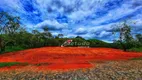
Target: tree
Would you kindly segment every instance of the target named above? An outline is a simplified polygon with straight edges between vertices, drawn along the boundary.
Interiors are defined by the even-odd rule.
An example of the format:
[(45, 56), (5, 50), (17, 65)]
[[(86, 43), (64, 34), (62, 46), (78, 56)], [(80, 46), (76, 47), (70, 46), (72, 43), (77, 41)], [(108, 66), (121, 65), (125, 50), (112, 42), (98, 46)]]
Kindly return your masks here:
[(131, 32), (131, 27), (130, 26), (125, 23), (127, 22), (122, 22), (124, 23), (113, 26), (115, 27), (113, 31), (113, 33), (114, 35), (117, 31), (119, 34), (119, 40), (118, 41), (122, 47), (124, 51), (126, 51), (128, 47), (129, 49), (131, 47), (131, 43), (133, 40), (133, 38)]
[(0, 40), (0, 52), (3, 52), (5, 49), (4, 43), (1, 37)]
[(25, 28), (21, 28), (17, 34), (16, 35), (16, 39), (17, 45), (15, 46), (19, 46), (25, 48), (31, 48), (32, 47), (32, 43), (31, 39), (33, 36), (33, 34), (28, 32), (27, 32)]
[(40, 47), (41, 46), (41, 42), (40, 44), (42, 38), (41, 33), (37, 30), (32, 30), (32, 36), (30, 40), (31, 42), (32, 47)]
[(80, 36), (76, 36), (75, 38), (79, 38), (83, 40), (86, 40), (84, 38)]
[(4, 23), (3, 25), (5, 19), (2, 17), (6, 15), (6, 13), (4, 12), (0, 12), (0, 52), (4, 51), (4, 41), (2, 37), (3, 31), (3, 27)]
[(9, 35), (13, 35), (15, 32), (16, 34), (16, 32), (20, 27), (20, 17), (16, 17), (12, 16), (5, 12), (1, 12), (0, 15), (0, 25), (1, 29), (0, 29), (2, 33), (8, 34)]
[(135, 37), (136, 37), (135, 44), (137, 48), (140, 47), (142, 47), (142, 34), (136, 34)]
[(136, 34), (136, 37), (137, 41), (142, 43), (142, 34)]
[(7, 35), (7, 37), (1, 40), (4, 40), (5, 45), (8, 45), (6, 44), (11, 45), (15, 45), (16, 43), (16, 36), (15, 36), (18, 31), (20, 27), (20, 19), (21, 18), (12, 16), (5, 12), (0, 12), (0, 28), (1, 26), (0, 30), (1, 34)]
[(49, 31), (48, 27), (46, 26), (42, 28), (44, 32), (43, 33), (44, 37), (47, 38), (52, 38), (52, 35)]
[(1, 48), (0, 49), (3, 50), (4, 50), (3, 47), (4, 49), (6, 45), (11, 45), (9, 46), (14, 45), (16, 44), (16, 37), (15, 36), (18, 31), (18, 30), (20, 27), (20, 19), (21, 18), (12, 16), (5, 12), (0, 12), (0, 44)]
[(62, 34), (58, 34), (58, 38), (63, 38), (64, 35)]

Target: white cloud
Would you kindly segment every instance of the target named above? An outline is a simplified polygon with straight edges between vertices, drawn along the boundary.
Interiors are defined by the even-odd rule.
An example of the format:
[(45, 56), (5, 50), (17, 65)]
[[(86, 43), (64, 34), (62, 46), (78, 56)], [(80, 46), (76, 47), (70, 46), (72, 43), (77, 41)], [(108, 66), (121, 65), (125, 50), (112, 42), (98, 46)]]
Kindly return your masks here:
[(23, 8), (21, 2), (18, 0), (7, 0), (9, 1), (5, 0), (0, 0), (0, 8), (5, 9), (3, 10), (8, 9), (10, 9), (8, 10), (12, 12), (13, 13), (11, 10), (14, 10), (16, 15), (16, 12), (21, 13), (26, 13)]
[(35, 26), (37, 28), (41, 28), (46, 26), (50, 29), (48, 30), (60, 30), (65, 29), (69, 26), (65, 23), (60, 23), (55, 20), (46, 20), (40, 23)]
[(102, 38), (100, 37), (106, 37), (111, 35), (113, 33), (110, 32), (102, 31), (98, 37)]
[(77, 36), (78, 35), (72, 34), (67, 34), (69, 35), (65, 35), (64, 37), (73, 38)]
[(51, 32), (53, 36), (56, 36), (60, 33), (57, 32)]
[[(111, 3), (116, 1), (118, 0), (35, 0), (30, 2), (31, 6), (35, 9), (31, 12), (26, 11), (23, 7), (27, 6), (21, 3), (25, 3), (29, 4), (24, 0), (0, 0), (0, 8), (11, 13), (9, 14), (19, 15), (21, 18), (22, 23), (25, 23), (28, 28), (32, 29), (34, 25), (35, 28), (40, 28), (46, 26), (48, 26), (51, 31), (56, 30), (53, 32), (53, 35), (57, 35), (58, 33), (62, 33), (66, 36), (72, 37), (76, 37), (77, 35), (81, 35), (82, 37), (89, 38), (102, 38), (111, 34), (112, 29), (111, 25), (115, 23), (111, 23), (111, 21), (116, 20), (123, 17), (133, 13), (137, 11), (138, 9), (142, 8), (142, 0), (134, 0), (124, 1), (119, 5), (121, 6), (117, 6), (117, 2), (116, 4), (111, 6), (116, 6), (114, 7), (116, 8), (108, 10), (109, 6), (107, 8), (103, 6), (105, 5), (109, 2)], [(137, 13), (134, 18), (131, 20), (135, 20), (137, 22), (134, 27), (138, 30), (142, 29), (142, 18), (141, 20), (142, 15), (141, 14), (137, 15)], [(108, 20), (108, 25), (99, 25), (102, 23), (107, 23)], [(104, 15), (99, 15), (99, 13), (102, 14)], [(72, 28), (73, 29), (68, 29), (68, 28)], [(57, 19), (59, 19), (59, 23), (58, 21)], [(26, 0), (29, 1), (31, 0)], [(98, 14), (95, 13), (97, 12)], [(63, 23), (62, 21), (63, 19)], [(33, 24), (32, 22), (33, 20)], [(35, 24), (34, 22), (35, 20)]]
[(88, 31), (84, 28), (78, 28), (77, 30), (76, 28), (75, 34), (86, 34), (87, 32)]
[(107, 2), (109, 1), (107, 0), (103, 0), (105, 1), (99, 0), (89, 0), (91, 1), (86, 0), (82, 0), (82, 5), (78, 5), (79, 8), (77, 8), (79, 9), (73, 12), (69, 15), (68, 16), (71, 20), (76, 21), (83, 20), (88, 16), (93, 15), (91, 16), (95, 16), (95, 12), (99, 10), (103, 9), (103, 5)]
[(89, 15), (93, 13), (90, 11), (80, 11), (82, 10), (74, 12), (72, 14), (68, 16), (70, 19), (76, 21), (81, 20), (88, 16)]
[(132, 13), (141, 8), (142, 8), (141, 6), (138, 7), (134, 9), (129, 7), (133, 6), (132, 5), (132, 3), (130, 0), (131, 4), (130, 3), (128, 4), (124, 4), (118, 8), (116, 9), (110, 10), (108, 14), (99, 18), (95, 20), (92, 20), (91, 23), (97, 25), (95, 24), (99, 24), (107, 21), (114, 20), (121, 18)]

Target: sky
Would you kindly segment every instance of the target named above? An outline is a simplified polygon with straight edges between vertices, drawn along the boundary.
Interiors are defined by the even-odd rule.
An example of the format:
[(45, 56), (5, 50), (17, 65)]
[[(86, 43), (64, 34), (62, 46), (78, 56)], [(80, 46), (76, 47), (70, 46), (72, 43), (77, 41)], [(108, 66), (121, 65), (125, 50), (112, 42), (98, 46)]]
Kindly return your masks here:
[(21, 19), (21, 25), (27, 29), (28, 30), (36, 29), (41, 30), (42, 27), (48, 26), (50, 32), (55, 36), (59, 34), (63, 34), (65, 38), (66, 37), (73, 37), (80, 36), (86, 39), (93, 39), (93, 38), (102, 40), (108, 42), (112, 42), (116, 37), (112, 33), (112, 25), (117, 24), (127, 19), (131, 21), (135, 21), (136, 23), (135, 25), (131, 24), (133, 31), (132, 29), (133, 34), (142, 33), (142, 0), (0, 0), (0, 11), (4, 11), (9, 13), (10, 14), (15, 16), (19, 16)]

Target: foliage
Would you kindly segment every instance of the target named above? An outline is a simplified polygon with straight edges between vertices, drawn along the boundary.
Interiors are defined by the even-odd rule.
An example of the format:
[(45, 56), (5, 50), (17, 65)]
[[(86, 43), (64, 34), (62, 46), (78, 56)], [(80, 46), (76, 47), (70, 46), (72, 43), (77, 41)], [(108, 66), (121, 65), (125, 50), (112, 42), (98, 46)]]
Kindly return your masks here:
[[(18, 17), (14, 17), (10, 15), (9, 14), (4, 12), (0, 12), (0, 34), (1, 32), (0, 41), (0, 50), (3, 51), (4, 51), (6, 45), (9, 45), (14, 46), (16, 43), (16, 37), (15, 37), (17, 33), (19, 28), (20, 28), (20, 18)], [(4, 35), (6, 36), (3, 36)]]
[[(122, 49), (125, 51), (128, 49), (129, 49), (135, 46), (134, 42), (135, 43), (133, 36), (132, 38), (131, 29), (131, 27), (127, 24), (126, 23), (126, 22), (121, 23), (123, 24), (119, 24), (114, 26), (115, 28), (113, 34), (118, 33), (119, 33), (119, 40), (116, 41), (116, 43), (120, 43)], [(114, 41), (114, 43), (115, 43), (115, 42)]]
[(6, 46), (5, 52), (11, 52), (18, 51), (26, 49), (25, 48), (18, 46), (11, 46), (13, 47), (9, 46)]
[(136, 34), (136, 39), (141, 45), (142, 43), (142, 34)]

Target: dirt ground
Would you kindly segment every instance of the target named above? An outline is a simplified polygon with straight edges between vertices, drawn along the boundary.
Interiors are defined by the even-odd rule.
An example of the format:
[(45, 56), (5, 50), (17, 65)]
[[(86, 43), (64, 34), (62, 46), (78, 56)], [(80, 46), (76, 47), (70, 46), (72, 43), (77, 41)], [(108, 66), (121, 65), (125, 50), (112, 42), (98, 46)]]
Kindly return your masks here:
[[(116, 60), (128, 60), (132, 58), (142, 57), (142, 53), (130, 52), (123, 52), (123, 51), (118, 49), (104, 48), (86, 48), (68, 47), (45, 47), (41, 48), (30, 49), (22, 51), (8, 53), (0, 55), (0, 62), (16, 62), (27, 63), (32, 66), (37, 67), (41, 70), (41, 69), (46, 70), (58, 70), (62, 69), (66, 70), (71, 69), (86, 68), (95, 67), (95, 65), (93, 65), (92, 66), (91, 61), (103, 60), (101, 61)], [(14, 66), (10, 67), (0, 68), (0, 70), (13, 69), (22, 68), (26, 66)]]
[(7, 67), (0, 68), (0, 80), (142, 80), (142, 60), (131, 60), (129, 59), (135, 58), (142, 57), (142, 53), (134, 52), (122, 52), (124, 51), (118, 49), (104, 48), (85, 48), (65, 47), (44, 47), (42, 48), (30, 49), (22, 51), (14, 52), (12, 52), (0, 55), (0, 62), (15, 62), (28, 63), (28, 65), (22, 65)]
[(1, 71), (0, 74), (0, 80), (142, 80), (142, 60), (131, 60), (127, 61), (93, 61), (92, 64), (96, 66), (95, 67), (80, 69), (64, 71), (59, 70), (55, 71), (44, 70), (42, 71), (38, 71), (37, 67), (31, 66), (30, 65), (25, 67), (21, 69), (17, 69), (8, 71)]

